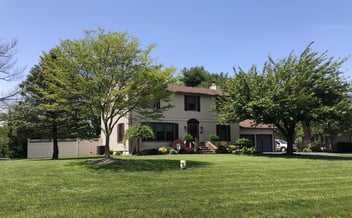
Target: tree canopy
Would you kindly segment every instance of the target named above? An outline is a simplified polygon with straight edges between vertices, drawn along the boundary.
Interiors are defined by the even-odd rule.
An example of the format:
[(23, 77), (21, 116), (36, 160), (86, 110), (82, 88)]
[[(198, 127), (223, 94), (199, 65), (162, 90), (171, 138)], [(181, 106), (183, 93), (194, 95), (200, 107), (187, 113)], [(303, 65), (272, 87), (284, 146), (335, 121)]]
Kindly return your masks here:
[[(16, 121), (11, 122), (12, 128), (18, 128), (22, 129), (26, 128), (34, 135), (45, 137), (53, 139), (53, 159), (58, 159), (59, 150), (58, 149), (58, 139), (71, 138), (86, 138), (97, 137), (99, 133), (100, 124), (99, 120), (100, 114), (94, 116), (88, 113), (86, 107), (82, 104), (80, 91), (76, 86), (77, 78), (74, 71), (66, 66), (67, 61), (60, 49), (57, 47), (52, 49), (47, 53), (43, 53), (39, 65), (34, 66), (31, 70), (25, 81), (20, 84), (22, 98), (18, 106), (12, 108), (12, 118), (15, 114), (20, 117), (22, 122)], [(20, 114), (27, 114), (24, 117)], [(40, 134), (35, 132), (39, 130)]]
[[(162, 112), (170, 107), (169, 101), (172, 93), (167, 90), (168, 85), (172, 82), (173, 68), (164, 68), (161, 64), (157, 64), (149, 55), (155, 45), (149, 45), (145, 49), (141, 48), (139, 41), (126, 33), (110, 32), (106, 32), (103, 30), (85, 31), (85, 38), (74, 40), (65, 40), (61, 42), (60, 48), (67, 61), (63, 67), (67, 67), (75, 72), (78, 78), (76, 85), (80, 90), (81, 97), (85, 105), (89, 105), (92, 112), (101, 114), (102, 127), (102, 131), (105, 135), (105, 158), (110, 159), (110, 136), (113, 129), (121, 118), (126, 116), (131, 110), (144, 117), (158, 118), (162, 116)], [(164, 102), (160, 107), (154, 108), (152, 104), (161, 100)]]
[(346, 60), (346, 58), (336, 60), (327, 56), (327, 52), (320, 54), (317, 52), (312, 51), (310, 43), (305, 50), (298, 56), (291, 52), (287, 58), (275, 60), (269, 56), (269, 60), (265, 63), (261, 74), (254, 65), (247, 73), (241, 70), (232, 78), (226, 84), (225, 90), (228, 94), (228, 96), (218, 98), (216, 102), (216, 109), (219, 115), (218, 119), (222, 122), (238, 121), (249, 118), (264, 123), (274, 124), (286, 138), (288, 142), (287, 153), (293, 153), (293, 143), (295, 139), (295, 129), (298, 123), (302, 122), (309, 126), (311, 122), (324, 122), (328, 120), (342, 120), (345, 116), (351, 112), (350, 84), (342, 78), (342, 73), (339, 69)]
[(141, 125), (137, 126), (133, 126), (128, 129), (125, 134), (125, 139), (130, 140), (137, 140), (137, 147), (135, 152), (140, 152), (140, 146), (141, 140), (150, 138), (154, 138), (154, 134), (153, 130), (150, 126), (144, 125)]
[(195, 67), (187, 68), (183, 68), (180, 72), (179, 76), (178, 76), (180, 81), (186, 86), (194, 87), (198, 87), (209, 88), (212, 84), (214, 82), (219, 85), (221, 86), (225, 83), (228, 78), (228, 73), (224, 73), (222, 72), (218, 74), (216, 73), (210, 73), (202, 66), (193, 66)]

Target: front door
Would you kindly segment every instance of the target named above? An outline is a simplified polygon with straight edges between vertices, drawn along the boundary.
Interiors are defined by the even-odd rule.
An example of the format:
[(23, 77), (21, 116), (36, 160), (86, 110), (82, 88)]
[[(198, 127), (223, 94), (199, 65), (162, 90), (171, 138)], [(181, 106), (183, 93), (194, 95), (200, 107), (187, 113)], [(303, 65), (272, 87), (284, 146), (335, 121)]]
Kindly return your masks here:
[(199, 121), (195, 119), (190, 119), (189, 121), (188, 119), (187, 125), (188, 129), (187, 133), (193, 136), (194, 139), (199, 139)]

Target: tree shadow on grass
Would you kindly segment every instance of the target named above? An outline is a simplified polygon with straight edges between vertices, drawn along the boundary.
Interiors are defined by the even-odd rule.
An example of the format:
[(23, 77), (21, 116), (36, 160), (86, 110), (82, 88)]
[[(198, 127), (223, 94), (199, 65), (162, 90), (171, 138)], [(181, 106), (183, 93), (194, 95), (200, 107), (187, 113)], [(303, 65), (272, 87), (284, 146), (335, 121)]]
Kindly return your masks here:
[[(116, 161), (109, 162), (105, 163), (97, 163), (88, 161), (71, 163), (74, 164), (78, 164), (94, 170), (120, 171), (136, 172), (141, 171), (160, 171), (180, 170), (180, 160), (153, 159), (115, 159)], [(198, 161), (187, 161), (187, 168), (184, 170), (190, 170), (196, 168), (202, 167), (206, 167), (210, 163)]]
[(352, 156), (344, 156), (340, 154), (330, 153), (310, 153), (306, 152), (308, 153), (297, 153), (290, 155), (282, 153), (274, 154), (275, 153), (264, 154), (260, 155), (264, 157), (274, 158), (278, 158), (295, 159), (303, 159), (308, 160), (306, 159), (315, 160), (324, 160), (335, 161), (348, 160), (352, 160)]

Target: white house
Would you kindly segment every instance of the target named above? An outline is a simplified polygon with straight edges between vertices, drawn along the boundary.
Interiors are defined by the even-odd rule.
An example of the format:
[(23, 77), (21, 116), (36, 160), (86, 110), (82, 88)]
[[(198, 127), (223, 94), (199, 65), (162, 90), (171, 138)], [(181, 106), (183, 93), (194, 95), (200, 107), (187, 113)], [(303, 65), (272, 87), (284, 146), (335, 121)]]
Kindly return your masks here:
[[(262, 137), (260, 141), (262, 144), (258, 145), (259, 140), (252, 140), (260, 151), (265, 141), (265, 151), (273, 147), (273, 128), (266, 126), (261, 128), (253, 127), (241, 127), (236, 122), (229, 125), (220, 125), (215, 118), (215, 114), (212, 110), (212, 105), (214, 101), (214, 97), (224, 93), (214, 84), (209, 88), (204, 88), (190, 87), (174, 85), (170, 85), (168, 89), (174, 93), (171, 103), (174, 107), (164, 112), (163, 117), (159, 120), (135, 120), (133, 112), (119, 121), (110, 137), (110, 145), (113, 150), (122, 151), (126, 154), (132, 154), (134, 146), (128, 140), (124, 141), (124, 133), (130, 126), (143, 124), (147, 124), (152, 127), (155, 136), (154, 139), (144, 140), (141, 145), (141, 150), (145, 150), (155, 148), (162, 146), (169, 146), (174, 140), (183, 138), (187, 133), (198, 139), (202, 143), (208, 141), (211, 134), (215, 134), (219, 136), (222, 141), (234, 142), (239, 138), (242, 133), (244, 137), (252, 139), (251, 136), (255, 137)], [(105, 139), (102, 133), (102, 143), (105, 144)]]

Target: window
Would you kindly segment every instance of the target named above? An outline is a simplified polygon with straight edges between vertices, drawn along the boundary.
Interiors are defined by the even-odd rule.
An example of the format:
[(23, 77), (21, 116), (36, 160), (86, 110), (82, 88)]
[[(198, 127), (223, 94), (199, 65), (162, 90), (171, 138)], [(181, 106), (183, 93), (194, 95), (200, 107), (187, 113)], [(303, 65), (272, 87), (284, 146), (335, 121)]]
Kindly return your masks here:
[(185, 111), (200, 111), (200, 96), (196, 96), (186, 95), (184, 97)]
[(117, 127), (118, 127), (117, 130), (117, 141), (118, 143), (122, 143), (124, 138), (124, 123), (119, 123)]
[(160, 105), (160, 101), (158, 101), (154, 102), (154, 106), (153, 104), (154, 108), (155, 109), (160, 109), (161, 108)]
[(216, 125), (216, 131), (217, 135), (221, 141), (231, 141), (231, 134), (230, 136), (231, 130), (230, 125)]
[(178, 124), (174, 123), (162, 123), (152, 122), (144, 123), (144, 124), (149, 126), (153, 129), (154, 133), (154, 139), (148, 139), (145, 141), (172, 141), (178, 138)]
[(154, 102), (149, 102), (147, 106), (148, 108), (153, 109), (160, 109), (161, 108), (160, 105), (160, 101), (156, 101)]

